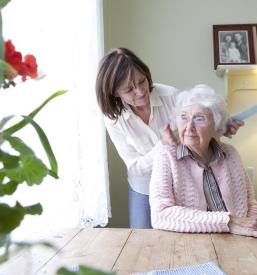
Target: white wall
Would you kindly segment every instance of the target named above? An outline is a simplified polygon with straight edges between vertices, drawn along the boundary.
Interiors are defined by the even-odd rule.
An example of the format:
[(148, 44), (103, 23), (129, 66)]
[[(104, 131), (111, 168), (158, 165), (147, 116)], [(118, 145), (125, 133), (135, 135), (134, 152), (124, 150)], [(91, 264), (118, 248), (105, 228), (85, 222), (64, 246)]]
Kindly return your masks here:
[[(159, 82), (172, 85), (182, 89), (192, 86), (197, 83), (205, 83), (213, 87), (221, 94), (225, 94), (223, 78), (217, 77), (213, 68), (213, 52), (212, 29), (212, 24), (224, 24), (257, 23), (257, 0), (196, 0), (192, 1), (188, 0), (104, 0), (105, 46), (106, 51), (113, 47), (126, 47), (132, 50), (148, 64), (151, 70), (154, 82)], [(126, 226), (127, 215), (126, 192), (127, 185), (126, 181), (125, 168), (118, 157), (111, 143), (109, 142), (110, 175), (111, 183), (111, 198), (113, 210), (113, 217), (111, 225), (116, 226)]]

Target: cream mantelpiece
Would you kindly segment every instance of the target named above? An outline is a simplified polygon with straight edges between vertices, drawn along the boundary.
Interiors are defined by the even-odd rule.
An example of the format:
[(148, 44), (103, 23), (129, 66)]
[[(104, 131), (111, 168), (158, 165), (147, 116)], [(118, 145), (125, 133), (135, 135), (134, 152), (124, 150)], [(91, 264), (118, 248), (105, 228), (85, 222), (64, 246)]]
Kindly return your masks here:
[[(219, 65), (216, 71), (216, 75), (223, 78), (224, 80), (225, 91), (227, 96), (228, 107), (230, 108), (232, 102), (231, 102), (237, 91), (245, 91), (245, 98), (246, 100), (249, 93), (249, 91), (257, 91), (257, 65)], [(239, 110), (240, 110), (242, 106), (238, 106)], [(255, 104), (254, 100), (252, 103)]]
[[(222, 77), (224, 81), (224, 88), (226, 92), (228, 108), (230, 113), (234, 114), (253, 105), (257, 104), (257, 65), (219, 65), (217, 68), (216, 73), (218, 77)], [(257, 141), (257, 115), (245, 120), (245, 126), (241, 128), (235, 136), (231, 140), (223, 139), (224, 142), (229, 143), (235, 146), (241, 155), (244, 165), (251, 176), (254, 182), (256, 194), (257, 194), (257, 177), (253, 175), (257, 175), (257, 149), (256, 145)]]
[(243, 74), (243, 75), (251, 73), (257, 73), (257, 64), (249, 64), (245, 65), (218, 65), (216, 71), (217, 76), (221, 76), (219, 77), (225, 76), (229, 74), (238, 75)]

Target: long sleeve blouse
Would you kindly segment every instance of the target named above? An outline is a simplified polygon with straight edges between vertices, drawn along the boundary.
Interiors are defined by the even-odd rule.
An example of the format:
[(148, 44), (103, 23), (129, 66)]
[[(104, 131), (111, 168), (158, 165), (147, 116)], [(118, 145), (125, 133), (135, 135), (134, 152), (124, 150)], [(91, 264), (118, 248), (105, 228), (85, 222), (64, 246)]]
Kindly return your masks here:
[(175, 117), (174, 112), (175, 104), (175, 100), (177, 93), (177, 89), (170, 86), (155, 83), (152, 91), (150, 94), (150, 100), (151, 110), (149, 123), (145, 124), (138, 116), (134, 114), (129, 105), (124, 104), (126, 108), (119, 117), (117, 121), (115, 121), (105, 117), (105, 125), (110, 137), (120, 156), (124, 162), (127, 168), (129, 183), (134, 190), (140, 193), (149, 194), (149, 183), (152, 170), (153, 158), (157, 149), (161, 144), (161, 130), (165, 124), (169, 123), (174, 126), (175, 125), (174, 121)]
[(182, 232), (228, 232), (229, 214), (241, 217), (247, 216), (251, 212), (251, 208), (256, 208), (257, 205), (252, 184), (246, 174), (242, 164), (241, 159), (237, 151), (230, 145), (221, 143), (222, 148), (227, 156), (223, 160), (213, 161), (210, 165), (220, 189), (222, 196), (227, 208), (228, 212), (208, 212), (206, 201), (203, 189), (203, 169), (190, 157), (177, 160), (177, 146), (164, 145), (160, 147), (156, 155), (153, 165), (153, 171), (150, 184), (150, 194), (151, 216), (152, 224), (153, 228), (167, 230)]

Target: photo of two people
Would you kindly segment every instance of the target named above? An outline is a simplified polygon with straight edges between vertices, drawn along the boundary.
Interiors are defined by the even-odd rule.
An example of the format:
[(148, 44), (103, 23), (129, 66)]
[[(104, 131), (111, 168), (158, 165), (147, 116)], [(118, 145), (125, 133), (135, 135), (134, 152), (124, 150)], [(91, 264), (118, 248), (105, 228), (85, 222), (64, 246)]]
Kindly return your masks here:
[(214, 69), (216, 70), (218, 65), (243, 65), (256, 64), (257, 56), (257, 24), (233, 24), (231, 25), (213, 25), (213, 38), (214, 60)]
[(219, 33), (219, 37), (220, 59), (220, 63), (248, 63), (250, 60), (249, 53), (248, 36), (248, 32), (246, 31), (220, 31)]

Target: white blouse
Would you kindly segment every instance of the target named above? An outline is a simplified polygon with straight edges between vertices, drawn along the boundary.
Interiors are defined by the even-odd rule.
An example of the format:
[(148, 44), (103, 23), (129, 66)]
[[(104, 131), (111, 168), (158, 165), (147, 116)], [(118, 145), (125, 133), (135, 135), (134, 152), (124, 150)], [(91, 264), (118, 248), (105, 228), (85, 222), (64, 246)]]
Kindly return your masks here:
[(105, 118), (105, 124), (110, 137), (120, 156), (126, 164), (128, 176), (128, 182), (134, 191), (144, 194), (149, 194), (149, 186), (154, 154), (157, 149), (161, 144), (161, 130), (165, 124), (170, 123), (172, 129), (175, 130), (175, 115), (174, 111), (176, 95), (178, 91), (176, 88), (161, 84), (154, 84), (154, 88), (150, 94), (151, 113), (148, 125), (143, 122), (137, 115), (135, 115), (129, 106), (125, 104), (127, 110), (123, 111), (116, 122), (106, 117)]

